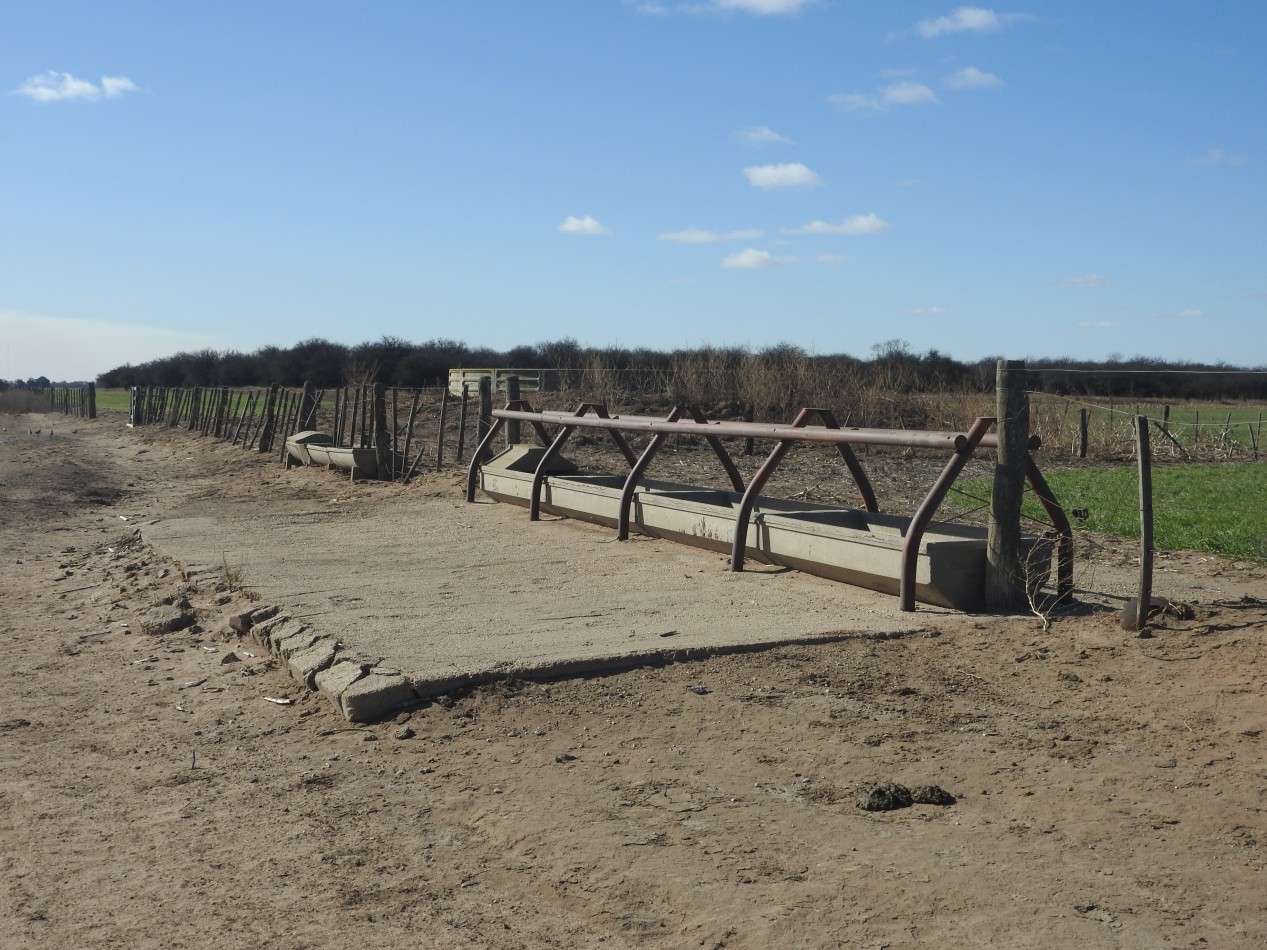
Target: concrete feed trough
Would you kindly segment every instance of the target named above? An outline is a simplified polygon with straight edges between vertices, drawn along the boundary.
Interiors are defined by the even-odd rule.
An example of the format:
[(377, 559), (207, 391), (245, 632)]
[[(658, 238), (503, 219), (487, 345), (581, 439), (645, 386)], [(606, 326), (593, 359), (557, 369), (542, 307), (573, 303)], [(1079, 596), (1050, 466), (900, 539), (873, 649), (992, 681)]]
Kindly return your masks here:
[[(903, 539), (911, 518), (841, 507), (762, 497), (751, 514), (745, 554), (748, 558), (895, 595), (899, 593)], [(741, 495), (735, 492), (646, 479), (638, 484), (631, 508), (631, 526), (642, 533), (729, 554)], [(933, 524), (921, 539), (915, 577), (915, 598), (923, 603), (969, 611), (980, 609), (983, 603), (986, 571), (986, 528), (968, 525)], [(624, 476), (563, 471), (545, 476), (541, 494), (541, 510), (616, 528)], [(516, 445), (482, 465), (481, 486), (485, 493), (500, 501), (527, 506), (530, 502), (533, 474), (542, 450)], [(1050, 569), (1052, 543), (1047, 538), (1023, 537), (1021, 554), (1035, 583), (1046, 579)], [(560, 458), (563, 470), (575, 468)]]

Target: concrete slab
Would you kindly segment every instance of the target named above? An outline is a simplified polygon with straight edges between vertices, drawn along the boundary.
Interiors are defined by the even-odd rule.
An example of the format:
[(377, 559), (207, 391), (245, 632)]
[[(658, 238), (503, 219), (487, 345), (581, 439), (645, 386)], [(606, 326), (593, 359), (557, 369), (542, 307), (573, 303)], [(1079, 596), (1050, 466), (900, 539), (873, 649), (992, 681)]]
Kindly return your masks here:
[(143, 527), (144, 537), (181, 563), (226, 562), (265, 603), (280, 605), (296, 622), (329, 639), (318, 658), (311, 646), (289, 657), (291, 667), (302, 657), (297, 677), (310, 683), (332, 659), (335, 640), (342, 654), (382, 658), (381, 666), (401, 670), (411, 692), (425, 699), (456, 688), (508, 677), (547, 677), (624, 668), (670, 659), (766, 648), (782, 644), (891, 635), (935, 625), (945, 609), (924, 607), (916, 614), (899, 613), (895, 598), (762, 564), (737, 575), (727, 571), (725, 556), (643, 536), (617, 543), (610, 529), (561, 518), (530, 523), (523, 509), (488, 501), (465, 504), (459, 494), (432, 496), (387, 485), (358, 486), (332, 483), (329, 503), (270, 498), (266, 511), (191, 503)]

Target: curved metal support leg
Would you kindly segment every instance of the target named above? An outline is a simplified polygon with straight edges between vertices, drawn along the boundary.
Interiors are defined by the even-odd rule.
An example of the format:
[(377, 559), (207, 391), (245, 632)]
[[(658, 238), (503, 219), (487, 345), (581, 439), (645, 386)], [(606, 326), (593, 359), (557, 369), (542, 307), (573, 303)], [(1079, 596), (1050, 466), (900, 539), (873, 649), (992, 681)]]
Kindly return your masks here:
[(542, 486), (551, 462), (576, 428), (564, 425), (543, 454), (534, 473), (530, 499), (530, 521), (538, 521), (540, 517), (540, 498)]
[[(641, 456), (633, 466), (622, 488), (618, 511), (618, 530), (617, 539), (623, 541), (628, 539), (631, 504), (638, 484), (652, 461), (668, 437), (666, 433), (656, 433)], [(675, 422), (682, 416), (682, 407), (675, 405), (664, 421)]]
[(1051, 521), (1057, 532), (1057, 603), (1064, 603), (1073, 596), (1073, 567), (1074, 557), (1072, 527), (1063, 509), (1058, 502), (1032, 456), (1026, 455), (1026, 475), (1028, 481)]
[(948, 491), (994, 420), (987, 417), (977, 418), (969, 430), (966, 437), (956, 448), (955, 453), (935, 482), (910, 522), (903, 542), (899, 591), (900, 609), (905, 612), (915, 611), (916, 575), (920, 543), (929, 524)]
[(467, 503), (474, 501), (476, 483), (479, 469), (482, 464), (488, 450), (506, 422), (500, 419), (494, 419), (493, 423), (485, 437), (479, 444), (472, 457), (467, 475), (466, 498)]
[[(743, 571), (749, 520), (753, 509), (766, 483), (790, 450), (793, 443), (787, 440), (781, 440), (772, 451), (755, 475), (745, 491), (736, 518), (732, 546), (730, 569), (733, 573)], [(817, 410), (801, 408), (791, 425), (796, 428), (802, 428)]]

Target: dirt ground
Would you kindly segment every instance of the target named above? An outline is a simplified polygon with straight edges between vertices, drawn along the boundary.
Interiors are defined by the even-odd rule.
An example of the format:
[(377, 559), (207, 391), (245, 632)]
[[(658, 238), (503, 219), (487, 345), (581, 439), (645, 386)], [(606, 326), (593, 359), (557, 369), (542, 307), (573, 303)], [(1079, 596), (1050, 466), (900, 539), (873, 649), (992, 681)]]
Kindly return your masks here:
[[(209, 512), (330, 497), (334, 478), (175, 432), (128, 430), (117, 415), (90, 422), (57, 416), (0, 416), (0, 639), (6, 660), (0, 695), (0, 946), (17, 948), (634, 947), (1259, 947), (1267, 944), (1267, 662), (1267, 572), (1260, 566), (1174, 552), (1160, 558), (1156, 590), (1191, 606), (1191, 617), (1165, 616), (1145, 639), (1120, 629), (1113, 592), (1129, 587), (1130, 551), (1104, 543), (1078, 572), (1087, 607), (1043, 627), (1037, 618), (914, 614), (911, 632), (661, 665), (579, 680), (504, 683), (453, 696), (375, 726), (354, 726), (227, 626), (226, 617), (254, 606), (249, 579), (230, 570), (187, 576), (133, 534), (137, 516), (197, 504)], [(946, 789), (956, 801), (873, 813), (857, 806), (856, 789), (884, 780)], [(449, 473), (409, 487), (339, 482), (338, 492), (397, 506), (458, 487)], [(141, 624), (155, 604), (185, 598), (199, 622), (175, 633), (147, 633)], [(820, 473), (791, 467), (787, 477), (817, 486)]]

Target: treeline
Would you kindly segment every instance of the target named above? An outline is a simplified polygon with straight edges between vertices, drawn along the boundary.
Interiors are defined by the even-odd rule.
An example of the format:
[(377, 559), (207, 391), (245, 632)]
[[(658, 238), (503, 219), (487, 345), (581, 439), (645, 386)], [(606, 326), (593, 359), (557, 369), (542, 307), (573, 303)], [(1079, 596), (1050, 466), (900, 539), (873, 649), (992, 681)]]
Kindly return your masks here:
[[(399, 387), (442, 386), (450, 369), (488, 367), (546, 368), (559, 370), (565, 386), (602, 388), (610, 395), (624, 391), (648, 398), (706, 397), (718, 400), (759, 401), (753, 388), (779, 390), (782, 403), (797, 389), (805, 396), (830, 392), (838, 387), (879, 389), (902, 394), (933, 392), (990, 392), (994, 385), (996, 356), (965, 364), (933, 349), (921, 354), (900, 339), (873, 346), (870, 357), (811, 354), (788, 342), (757, 350), (739, 347), (705, 347), (670, 351), (583, 347), (570, 338), (504, 350), (472, 348), (459, 341), (437, 339), (417, 344), (393, 336), (351, 347), (317, 338), (286, 348), (268, 346), (251, 353), (207, 350), (186, 352), (141, 364), (119, 366), (97, 377), (100, 387), (161, 386), (165, 387), (301, 385), (306, 381), (322, 388), (372, 381)], [(1267, 400), (1267, 370), (1138, 358), (1099, 362), (1068, 359), (1029, 359), (1035, 390), (1057, 395), (1140, 399)]]

